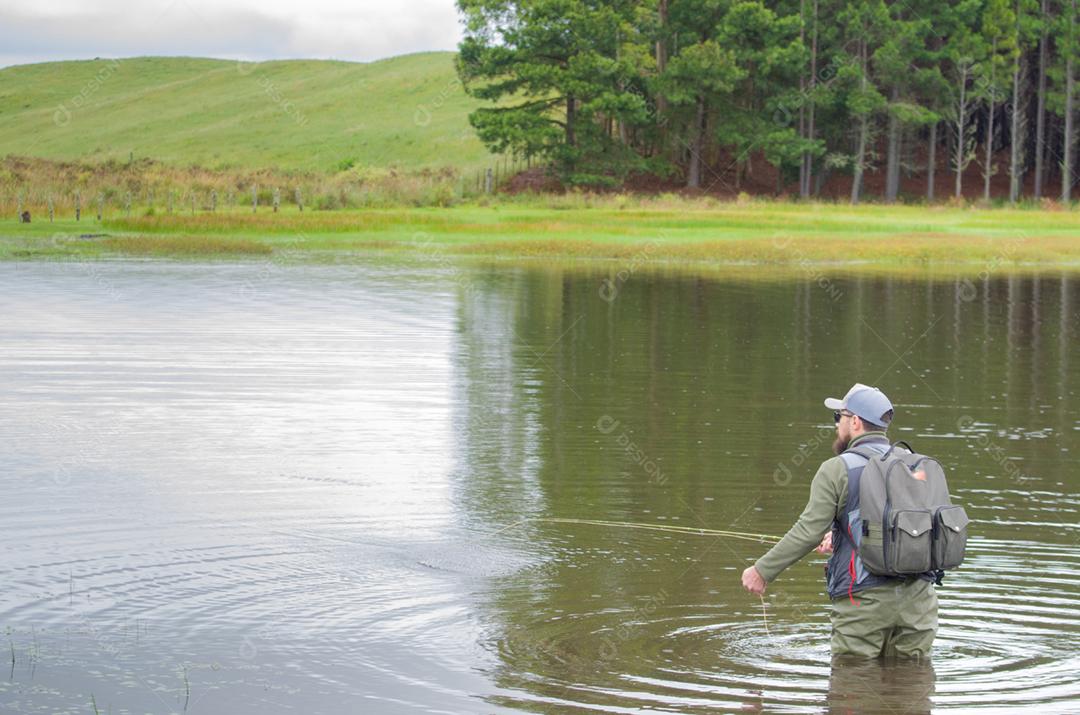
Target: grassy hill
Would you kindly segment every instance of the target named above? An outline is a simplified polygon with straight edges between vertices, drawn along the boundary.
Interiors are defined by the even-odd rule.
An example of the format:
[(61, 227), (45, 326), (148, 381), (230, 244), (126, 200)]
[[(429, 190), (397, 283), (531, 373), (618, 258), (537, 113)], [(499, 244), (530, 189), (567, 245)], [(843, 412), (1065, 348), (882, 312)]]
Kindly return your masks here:
[(252, 63), (196, 58), (145, 58), (44, 63), (0, 69), (0, 156), (10, 154), (61, 160), (103, 161), (148, 158), (179, 165), (195, 164), (211, 168), (261, 168), (337, 171), (352, 165), (412, 169), (452, 166), (466, 171), (492, 164), (488, 154), (467, 123), (467, 114), (479, 104), (465, 95), (453, 68), (453, 52), (433, 52), (408, 55), (370, 63), (301, 60)]

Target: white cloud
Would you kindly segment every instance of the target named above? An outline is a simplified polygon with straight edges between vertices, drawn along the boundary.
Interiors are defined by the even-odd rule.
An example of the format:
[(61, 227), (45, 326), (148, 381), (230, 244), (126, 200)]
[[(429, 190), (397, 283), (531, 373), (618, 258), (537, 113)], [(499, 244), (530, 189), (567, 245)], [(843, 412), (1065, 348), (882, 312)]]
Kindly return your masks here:
[(181, 55), (253, 60), (307, 58), (365, 61), (417, 51), (454, 49), (461, 35), (454, 0), (400, 0), (393, 2), (322, 0), (235, 0), (212, 2), (208, 0), (170, 0), (142, 3), (124, 0), (40, 0), (31, 7), (0, 9), (0, 66), (53, 60), (150, 55)]

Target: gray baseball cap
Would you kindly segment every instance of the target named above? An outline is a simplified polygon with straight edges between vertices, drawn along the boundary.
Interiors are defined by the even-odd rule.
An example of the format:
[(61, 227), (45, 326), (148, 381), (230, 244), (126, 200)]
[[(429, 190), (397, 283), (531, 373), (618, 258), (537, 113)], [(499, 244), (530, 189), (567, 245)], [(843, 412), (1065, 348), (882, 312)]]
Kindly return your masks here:
[(846, 410), (875, 425), (888, 425), (883, 419), (883, 415), (893, 409), (892, 403), (881, 390), (861, 383), (857, 383), (849, 389), (843, 399), (829, 398), (825, 399), (824, 404), (831, 411)]

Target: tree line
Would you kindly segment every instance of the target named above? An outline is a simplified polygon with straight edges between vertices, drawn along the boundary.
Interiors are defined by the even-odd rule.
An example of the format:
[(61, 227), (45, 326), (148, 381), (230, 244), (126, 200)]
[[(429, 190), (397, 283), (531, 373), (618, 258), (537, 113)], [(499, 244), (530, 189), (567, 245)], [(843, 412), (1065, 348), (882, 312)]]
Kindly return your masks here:
[(469, 116), (470, 122), (490, 150), (547, 159), (570, 185), (618, 185), (634, 172), (681, 179), (687, 188), (708, 189), (719, 184), (738, 190), (764, 161), (774, 170), (777, 193), (796, 183), (800, 197), (817, 196), (830, 177), (847, 176), (853, 204), (866, 195), (866, 174), (882, 171), (884, 201), (899, 199), (902, 176), (926, 176), (920, 192), (933, 201), (941, 172), (949, 172), (948, 191), (959, 198), (976, 168), (983, 198), (990, 200), (993, 176), (1008, 176), (1008, 198), (1055, 196), (1068, 202), (1075, 178), (1077, 35), (1077, 0), (457, 0), (465, 28), (457, 59), (458, 74), (469, 94), (487, 102)]

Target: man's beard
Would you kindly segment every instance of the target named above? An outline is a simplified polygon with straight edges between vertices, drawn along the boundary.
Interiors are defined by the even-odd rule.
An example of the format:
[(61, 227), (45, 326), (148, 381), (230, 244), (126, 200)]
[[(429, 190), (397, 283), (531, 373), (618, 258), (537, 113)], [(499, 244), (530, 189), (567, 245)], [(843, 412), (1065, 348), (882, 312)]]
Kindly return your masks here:
[(850, 440), (844, 437), (838, 436), (833, 443), (833, 450), (836, 455), (841, 455), (847, 448)]

